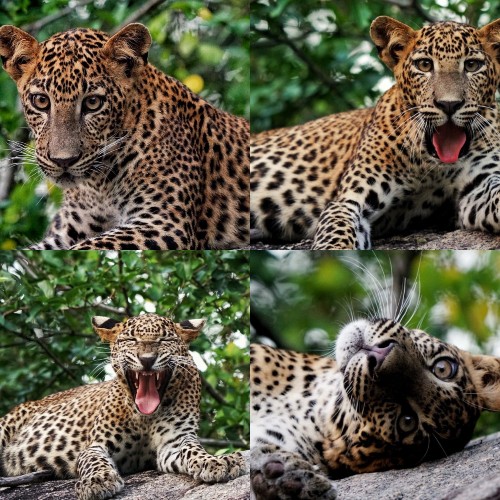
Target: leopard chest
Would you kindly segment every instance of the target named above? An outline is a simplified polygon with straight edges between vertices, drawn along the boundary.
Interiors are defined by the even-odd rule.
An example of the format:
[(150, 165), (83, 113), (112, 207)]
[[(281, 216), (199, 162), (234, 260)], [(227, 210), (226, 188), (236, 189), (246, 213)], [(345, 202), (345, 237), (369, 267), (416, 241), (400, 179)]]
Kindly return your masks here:
[(418, 229), (430, 227), (439, 228), (450, 228), (454, 226), (456, 215), (456, 203), (457, 197), (463, 183), (464, 171), (469, 167), (462, 165), (458, 165), (451, 167), (430, 164), (425, 167), (402, 173), (402, 181), (394, 187), (386, 201), (380, 196), (380, 210), (376, 211), (371, 215), (372, 231), (372, 236), (382, 236), (389, 233), (406, 229)]
[(156, 461), (156, 451), (152, 443), (151, 429), (150, 425), (144, 425), (128, 423), (128, 425), (111, 429), (107, 434), (106, 446), (110, 455), (117, 466), (120, 472), (124, 474), (131, 473), (155, 467)]

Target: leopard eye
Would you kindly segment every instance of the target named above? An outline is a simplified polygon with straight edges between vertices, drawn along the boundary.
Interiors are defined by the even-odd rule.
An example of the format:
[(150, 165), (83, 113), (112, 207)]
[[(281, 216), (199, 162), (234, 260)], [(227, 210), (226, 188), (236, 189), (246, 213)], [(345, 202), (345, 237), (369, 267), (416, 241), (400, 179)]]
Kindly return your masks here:
[(31, 97), (31, 101), (33, 106), (37, 109), (41, 111), (45, 111), (49, 109), (50, 105), (50, 100), (48, 96), (44, 94), (32, 94)]
[(482, 60), (476, 59), (469, 59), (464, 62), (464, 68), (466, 72), (475, 72), (479, 70), (483, 65), (484, 64)]
[(413, 432), (417, 429), (418, 425), (418, 421), (417, 416), (413, 413), (403, 413), (399, 416), (397, 424), (399, 431), (403, 434), (408, 434)]
[(100, 109), (104, 103), (104, 98), (100, 96), (94, 95), (95, 96), (90, 96), (86, 97), (83, 101), (82, 108), (84, 112), (94, 112)]
[(452, 359), (448, 358), (441, 358), (435, 361), (431, 369), (432, 373), (438, 378), (442, 380), (448, 380), (454, 377), (458, 370), (458, 366), (457, 362)]
[(16, 66), (20, 66), (28, 63), (29, 61), (30, 63), (30, 58), (27, 56), (21, 56), (17, 58), (14, 63)]
[(138, 342), (137, 339), (136, 339), (132, 337), (119, 337), (117, 340), (117, 342), (129, 342), (136, 343)]
[(423, 72), (429, 72), (433, 70), (433, 62), (431, 59), (427, 58), (423, 58), (415, 61), (414, 63), (418, 70), (422, 71)]

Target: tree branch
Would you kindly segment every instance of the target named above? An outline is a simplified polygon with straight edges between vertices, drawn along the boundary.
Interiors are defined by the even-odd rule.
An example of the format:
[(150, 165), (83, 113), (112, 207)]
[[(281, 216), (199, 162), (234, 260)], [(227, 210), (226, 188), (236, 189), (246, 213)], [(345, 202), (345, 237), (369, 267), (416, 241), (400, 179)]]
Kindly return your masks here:
[(68, 375), (69, 377), (77, 382), (81, 382), (75, 376), (50, 350), (45, 344), (43, 340), (35, 337), (28, 336), (18, 331), (13, 331), (11, 330), (14, 335), (29, 342), (35, 342), (46, 354), (50, 359), (54, 361), (54, 363), (62, 369), (64, 373)]
[(54, 356), (50, 350), (41, 339), (33, 339), (42, 349), (55, 363), (58, 366), (63, 370), (66, 375), (67, 375), (73, 380), (79, 383), (81, 383), (81, 382), (55, 355)]
[(17, 168), (12, 162), (12, 158), (7, 157), (0, 160), (0, 201), (6, 200), (8, 198), (12, 188), (14, 178)]
[(293, 40), (289, 39), (281, 27), (278, 27), (280, 33), (275, 33), (270, 30), (260, 30), (255, 28), (256, 32), (281, 44), (287, 45), (295, 54), (308, 68), (311, 73), (315, 74), (318, 79), (330, 89), (331, 93), (342, 99), (349, 107), (353, 109), (356, 108), (355, 104), (351, 102), (344, 96), (340, 96), (336, 91), (337, 82), (324, 72), (316, 63), (302, 48), (295, 44)]
[(49, 480), (54, 478), (53, 472), (46, 470), (42, 470), (18, 476), (8, 477), (0, 477), (0, 487), (12, 487), (30, 484)]
[[(279, 347), (283, 347), (278, 336), (275, 333), (266, 323), (257, 312), (256, 308), (250, 307), (250, 325), (254, 328), (256, 337), (264, 337), (272, 341), (275, 345)], [(256, 339), (252, 339), (253, 341)]]
[(123, 265), (122, 252), (118, 252), (118, 266), (121, 286), (121, 290), (124, 297), (125, 303), (125, 309), (126, 313), (129, 317), (133, 316), (127, 290), (123, 283)]
[(202, 386), (206, 391), (209, 394), (220, 404), (225, 406), (229, 405), (222, 395), (206, 381), (204, 377), (200, 373), (202, 384)]
[(127, 18), (125, 20), (122, 24), (112, 31), (112, 33), (116, 33), (121, 29), (128, 24), (137, 22), (138, 21), (152, 10), (160, 5), (167, 0), (150, 0), (145, 3), (139, 8), (135, 11)]
[(80, 0), (77, 5), (68, 6), (62, 9), (55, 13), (50, 15), (31, 23), (21, 26), (21, 30), (22, 29), (33, 34), (37, 34), (41, 29), (50, 24), (74, 12), (76, 8), (85, 6), (94, 2), (94, 0)]
[(205, 446), (218, 447), (218, 448), (227, 447), (228, 445), (239, 448), (247, 448), (249, 444), (242, 441), (228, 440), (220, 440), (208, 438), (200, 438), (200, 442)]
[[(23, 153), (14, 146), (20, 143), (27, 143), (29, 140), (29, 128), (20, 126), (10, 139), (2, 132), (3, 137), (7, 143), (10, 154), (5, 158), (1, 160), (2, 165), (0, 167), (0, 201), (8, 198), (15, 184), (15, 175), (18, 171), (23, 161)], [(19, 96), (16, 101), (19, 102)]]
[(16, 343), (0, 345), (0, 349), (5, 349), (15, 347), (24, 347), (26, 346), (26, 342), (16, 342)]

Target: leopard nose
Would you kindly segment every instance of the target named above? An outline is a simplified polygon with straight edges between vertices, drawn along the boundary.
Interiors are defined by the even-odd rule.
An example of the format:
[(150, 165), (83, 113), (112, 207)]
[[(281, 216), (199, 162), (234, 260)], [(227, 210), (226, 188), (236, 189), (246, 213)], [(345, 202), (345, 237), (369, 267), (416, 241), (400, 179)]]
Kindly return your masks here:
[(64, 169), (67, 169), (78, 162), (81, 157), (81, 153), (80, 155), (66, 158), (54, 157), (49, 155), (49, 159), (60, 167)]
[(149, 354), (151, 355), (143, 355), (139, 356), (139, 359), (144, 368), (144, 370), (148, 371), (151, 370), (157, 358), (157, 356), (153, 354)]
[(463, 106), (465, 102), (464, 100), (459, 101), (435, 100), (434, 101), (435, 106), (445, 112), (448, 116), (452, 116), (455, 112)]
[(365, 346), (364, 349), (367, 354), (368, 364), (371, 371), (379, 369), (388, 355), (392, 350), (396, 344), (395, 342), (384, 342), (383, 347), (371, 346)]

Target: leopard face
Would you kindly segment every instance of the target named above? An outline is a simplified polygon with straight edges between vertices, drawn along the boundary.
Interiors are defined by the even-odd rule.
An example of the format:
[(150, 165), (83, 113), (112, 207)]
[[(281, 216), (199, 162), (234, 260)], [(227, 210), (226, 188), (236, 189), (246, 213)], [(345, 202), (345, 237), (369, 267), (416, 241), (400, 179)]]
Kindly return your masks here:
[(193, 320), (175, 323), (170, 319), (153, 314), (148, 314), (128, 319), (122, 324), (108, 318), (97, 317), (93, 318), (94, 327), (103, 340), (110, 342), (111, 352), (111, 364), (118, 377), (126, 382), (138, 412), (144, 415), (151, 415), (157, 411), (168, 392), (169, 384), (174, 377), (182, 378), (183, 372), (187, 372), (188, 367), (196, 369), (194, 362), (188, 350), (188, 344), (198, 333), (204, 324), (204, 320)]
[[(500, 411), (500, 358), (483, 355), (473, 355), (433, 337), (420, 330), (409, 329), (396, 321), (388, 319), (356, 320), (342, 329), (336, 341), (336, 362), (332, 358), (277, 349), (264, 345), (253, 345), (251, 351), (251, 435), (252, 449), (256, 451), (254, 468), (259, 471), (269, 454), (269, 460), (287, 461), (287, 456), (327, 470), (331, 478), (340, 478), (353, 474), (408, 467), (461, 450), (470, 439), (481, 410)], [(286, 455), (271, 455), (277, 451)]]
[(111, 168), (108, 158), (128, 135), (124, 128), (125, 109), (127, 105), (127, 78), (117, 78), (119, 72), (110, 57), (106, 46), (109, 36), (102, 32), (84, 29), (74, 29), (54, 36), (37, 46), (37, 50), (30, 55), (29, 66), (31, 70), (27, 71), (18, 85), (27, 121), (35, 135), (37, 159), (44, 173), (55, 182), (66, 187), (80, 180), (100, 176)]
[(391, 320), (379, 320), (373, 321), (359, 320), (345, 327), (337, 340), (336, 357), (342, 377), (342, 403), (340, 412), (350, 416), (356, 424), (349, 426), (351, 432), (342, 456), (331, 449), (331, 457), (353, 472), (364, 472), (411, 466), (426, 460), (446, 455), (463, 448), (470, 439), (479, 414), (481, 405), (475, 380), (472, 375), (473, 367), (470, 361), (471, 355), (420, 330), (411, 330)]
[(187, 346), (196, 337), (204, 324), (204, 320), (189, 320), (178, 323), (155, 314), (146, 314), (121, 322), (105, 317), (95, 316), (91, 322), (102, 340), (111, 344), (111, 362), (117, 376), (112, 380), (78, 387), (50, 395), (40, 400), (20, 404), (0, 420), (0, 475), (15, 476), (43, 470), (43, 476), (60, 478), (79, 477), (74, 486), (78, 499), (109, 498), (123, 489), (124, 482), (120, 475), (137, 472), (154, 468), (161, 472), (185, 473), (197, 480), (210, 483), (227, 481), (246, 473), (246, 466), (242, 456), (238, 453), (215, 457), (207, 453), (199, 442), (197, 435), (199, 425), (201, 379)]
[(247, 121), (218, 109), (192, 92), (180, 82), (165, 74), (147, 61), (151, 38), (148, 28), (136, 22), (124, 27), (111, 37), (99, 31), (76, 29), (55, 35), (40, 44), (29, 34), (13, 26), (0, 26), (0, 56), (5, 70), (15, 80), (25, 108), (26, 118), (35, 136), (37, 161), (46, 175), (55, 183), (64, 188), (62, 203), (42, 241), (32, 247), (39, 249), (156, 249), (237, 248), (248, 241), (248, 147), (249, 125)]
[(497, 207), (498, 115), (495, 93), (500, 83), (499, 47), (500, 19), (480, 28), (453, 22), (438, 22), (417, 30), (383, 15), (373, 21), (370, 32), (381, 59), (393, 72), (396, 83), (381, 96), (374, 108), (353, 110), (324, 117), (301, 125), (264, 132), (252, 137), (251, 222), (255, 238), (270, 238), (275, 241), (313, 238), (312, 248), (321, 250), (370, 248), (372, 238), (439, 224), (495, 232), (499, 230)]
[(418, 143), (422, 142), (428, 154), (444, 163), (454, 163), (467, 154), (475, 137), (481, 137), (484, 130), (492, 127), (496, 122), (496, 111), (495, 92), (500, 82), (500, 71), (489, 36), (490, 26), (480, 29), (464, 24), (452, 22), (438, 22), (415, 31), (403, 24), (383, 16), (372, 23), (371, 34), (383, 60), (393, 71), (398, 85), (401, 110), (413, 125), (406, 130)]

